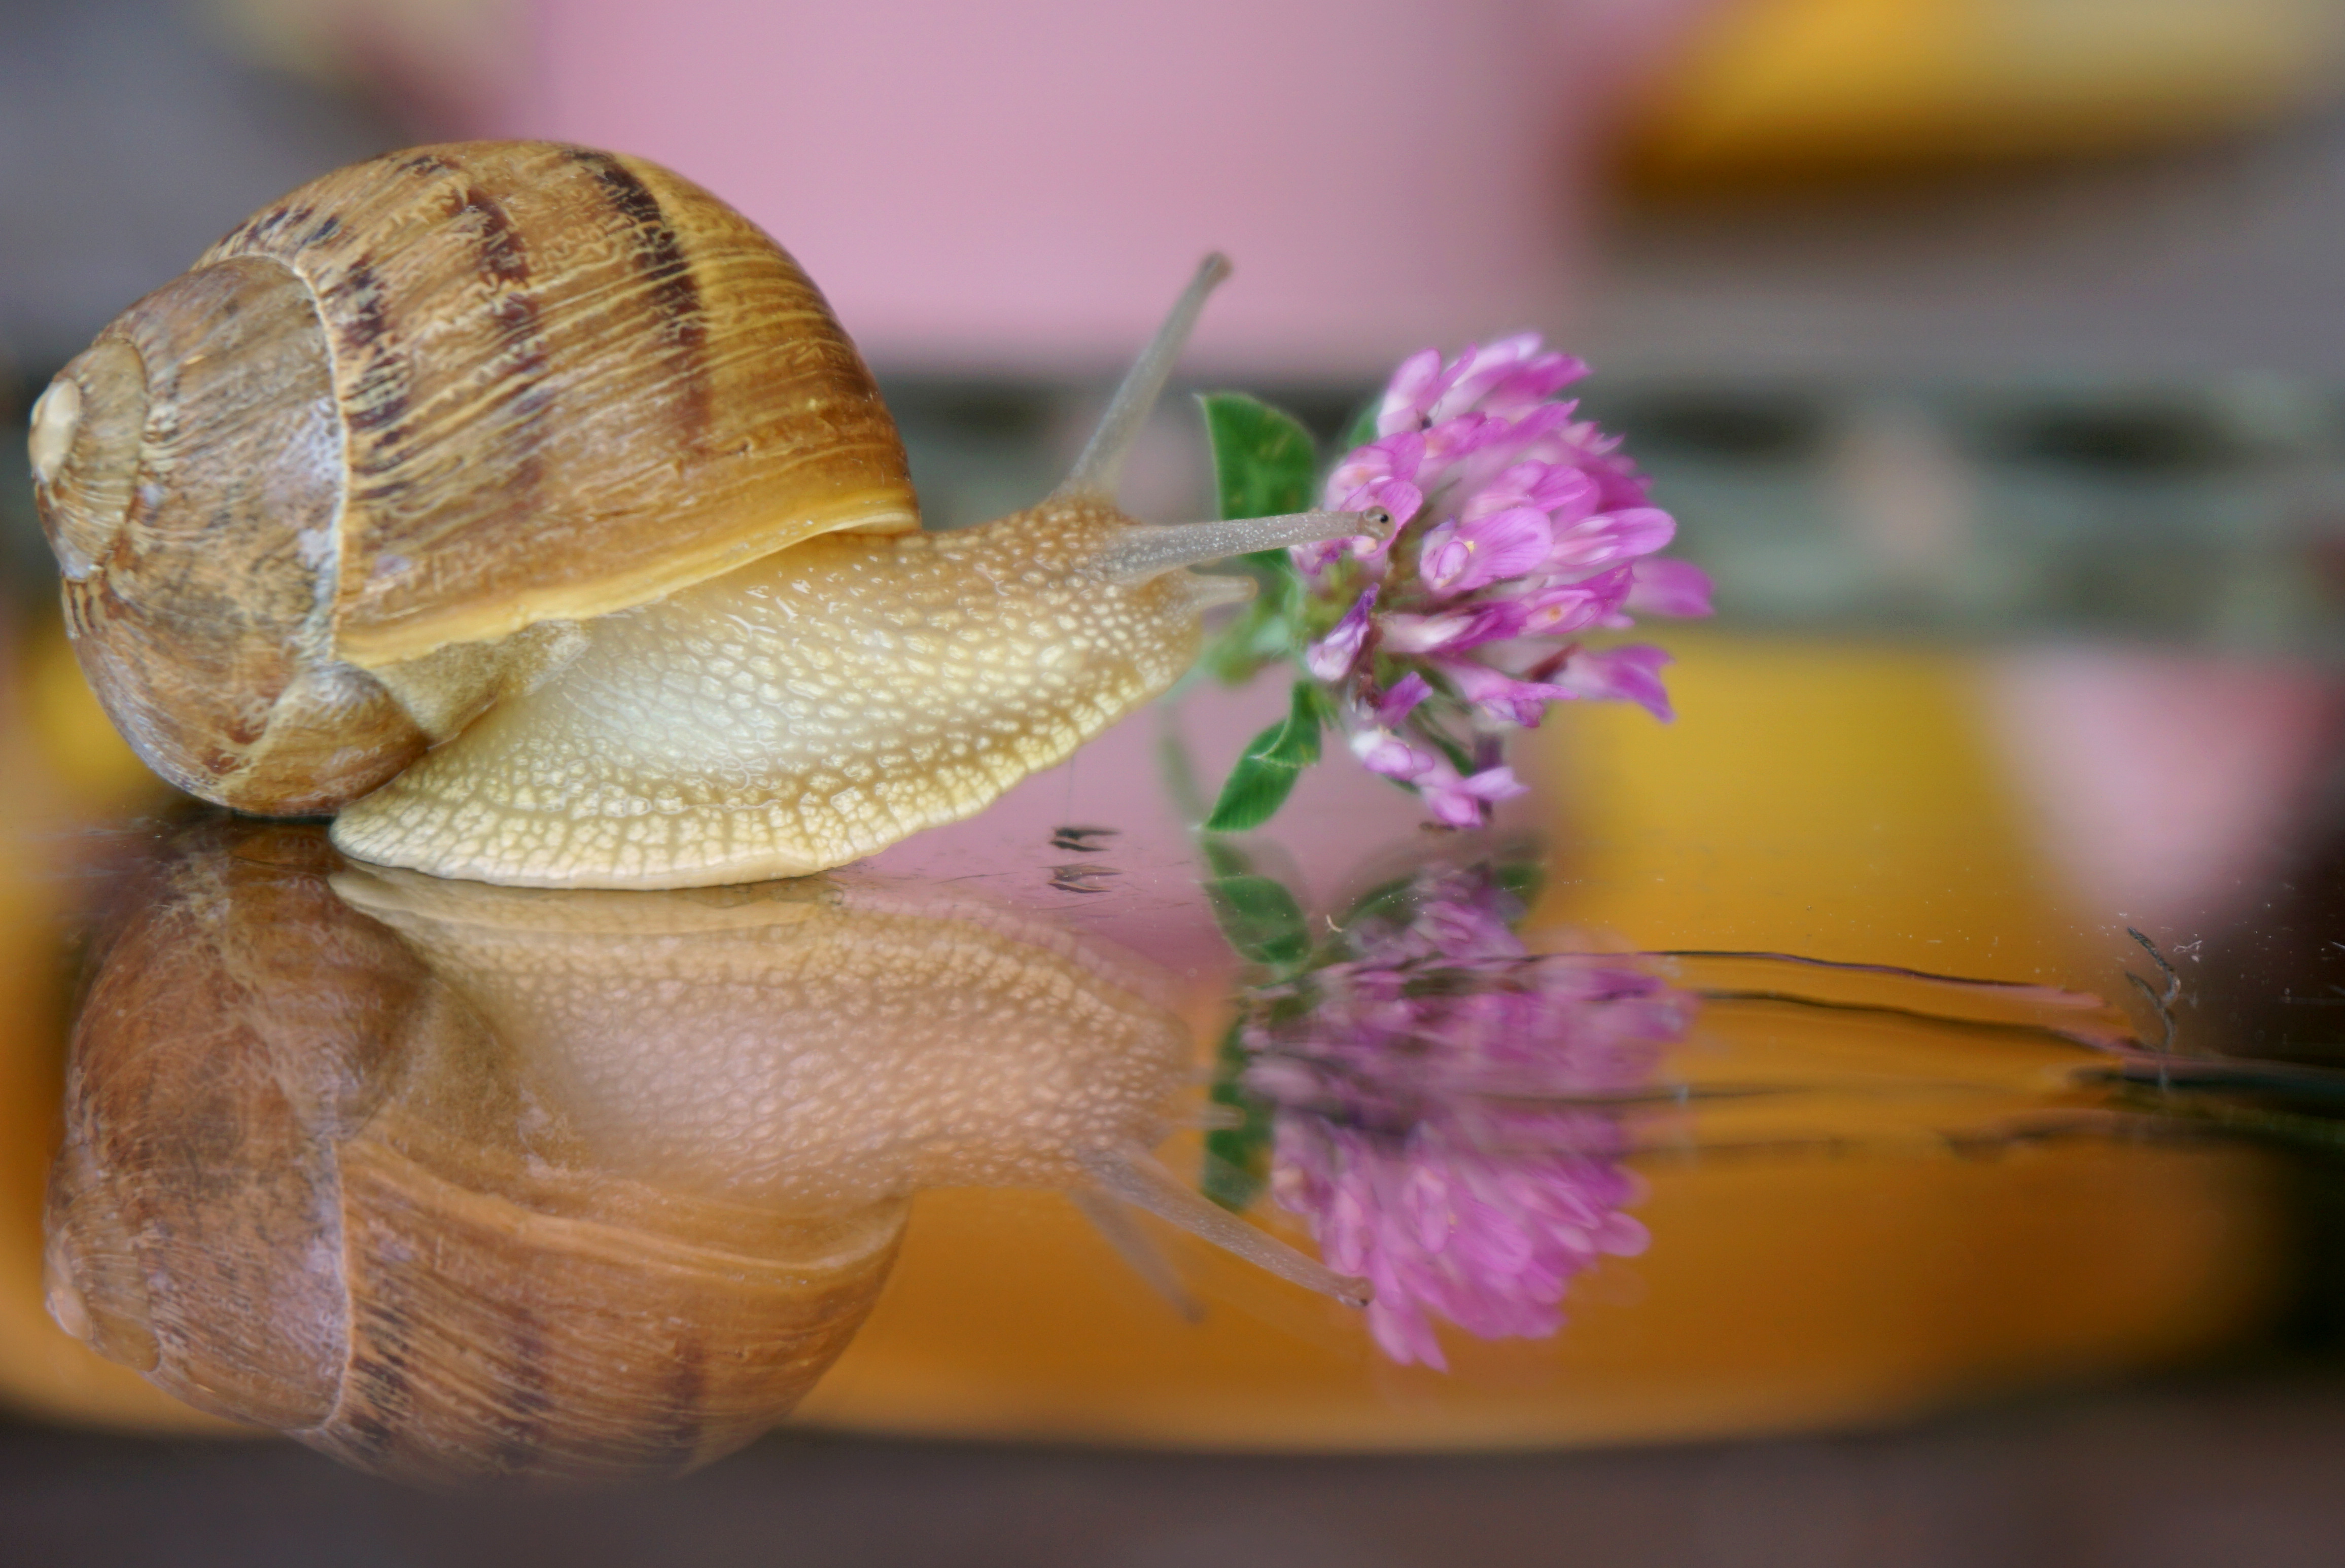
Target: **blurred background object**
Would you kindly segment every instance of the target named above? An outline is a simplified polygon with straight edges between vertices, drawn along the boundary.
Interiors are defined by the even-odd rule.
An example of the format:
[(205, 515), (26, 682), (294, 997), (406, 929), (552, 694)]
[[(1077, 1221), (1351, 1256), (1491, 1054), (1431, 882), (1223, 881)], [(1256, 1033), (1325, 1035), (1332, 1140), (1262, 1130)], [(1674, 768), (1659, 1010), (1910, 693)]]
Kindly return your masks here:
[(1691, 39), (1654, 86), (1627, 139), (1627, 165), (1651, 187), (1713, 186), (1827, 175), (1887, 177), (2162, 147), (2249, 127), (2331, 96), (2345, 35), (2345, 15), (2320, 0), (1743, 0)]
[[(2345, 53), (2345, 14), (2320, 0), (1555, 0), (1540, 5), (1380, 0), (1367, 6), (1162, 0), (1107, 9), (1059, 0), (970, 9), (898, 0), (855, 8), (688, 0), (648, 9), (611, 0), (18, 0), (0, 66), (0, 333), (36, 370), (69, 354), (99, 322), (259, 202), (324, 168), (402, 140), (490, 134), (562, 137), (656, 157), (723, 193), (799, 251), (883, 371), (1058, 377), (1112, 369), (1202, 249), (1230, 249), (1241, 272), (1200, 336), (1196, 363), (1300, 380), (1361, 378), (1416, 346), (1533, 324), (1600, 342), (1619, 367), (1759, 365), (1796, 335), (1812, 353), (1892, 287), (1913, 370), (1975, 362), (1981, 302), (2037, 348), (2036, 367), (2074, 366), (2077, 334), (2161, 362), (2203, 340), (2201, 363), (2278, 369), (2333, 339), (2301, 289), (2345, 242), (2328, 189), (2345, 154), (2330, 116)], [(1804, 288), (1736, 334), (1697, 335), (1791, 273)]]
[(435, 139), (489, 133), (522, 85), (530, 43), (530, 8), (520, 0), (211, 0), (212, 12), (229, 47), (257, 65), (309, 81), (324, 89), (370, 100), (401, 126)]
[(5, 7), (6, 46), (0, 48), (0, 347), (37, 386), (126, 304), (168, 279), (247, 211), (327, 167), (379, 151), (400, 139), (388, 119), (363, 100), (263, 66), (243, 54), (211, 13), (176, 0), (95, 0), (86, 5), (16, 0)]
[(650, 11), (621, 0), (563, 0), (543, 11), (530, 96), (516, 104), (510, 128), (629, 147), (688, 170), (785, 235), (879, 365), (922, 370), (1100, 372), (1114, 369), (1147, 330), (1157, 299), (1208, 248), (1227, 250), (1239, 270), (1200, 329), (1190, 363), (1259, 374), (1368, 376), (1416, 346), (1547, 313), (1585, 243), (1604, 125), (1651, 53), (1714, 0), (1523, 6), (1508, 0), (1373, 0), (1358, 5), (1157, 0), (1108, 6), (1058, 0), (962, 7), (896, 0), (838, 7), (698, 0)]

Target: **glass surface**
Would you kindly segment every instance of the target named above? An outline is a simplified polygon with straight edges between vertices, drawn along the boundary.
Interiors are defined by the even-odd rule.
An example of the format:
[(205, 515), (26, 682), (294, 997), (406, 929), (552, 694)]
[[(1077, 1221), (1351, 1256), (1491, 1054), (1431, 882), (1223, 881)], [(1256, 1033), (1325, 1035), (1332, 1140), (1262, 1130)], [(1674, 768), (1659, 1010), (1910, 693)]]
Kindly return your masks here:
[[(1535, 790), (1480, 836), (1426, 830), (1412, 799), (1334, 755), (1258, 834), (1201, 844), (1193, 806), (1284, 699), (1194, 685), (960, 823), (821, 879), (687, 894), (516, 894), (342, 865), (309, 829), (242, 825), (172, 803), (123, 752), (85, 693), (52, 615), (28, 602), (9, 682), (0, 922), (8, 1164), (0, 1228), (0, 1381), (23, 1410), (141, 1428), (208, 1421), (64, 1336), (43, 1311), (40, 1216), (72, 1008), (83, 1050), (66, 1122), (96, 1149), (73, 1181), (135, 1184), (133, 1236), (186, 1244), (168, 1333), (330, 1361), (339, 1296), (279, 1259), (276, 1329), (234, 1248), (282, 1242), (330, 1272), (364, 1226), (299, 1229), (363, 1176), (419, 1213), (443, 1196), (467, 1236), (541, 1249), (473, 1263), (401, 1229), (368, 1307), (382, 1437), (337, 1439), (345, 1456), (397, 1469), (417, 1443), (390, 1428), (438, 1396), (472, 1403), (495, 1470), (590, 1406), (580, 1465), (675, 1469), (780, 1419), (868, 1431), (1297, 1450), (1480, 1448), (1809, 1429), (2197, 1361), (2273, 1341), (2308, 1300), (2345, 959), (2336, 919), (2338, 682), (2329, 666), (2328, 405), (2267, 398), (2282, 434), (2193, 449), (2220, 477), (2137, 471), (2120, 434), (2157, 412), (2103, 398), (1747, 400), (1661, 394), (1623, 420), (1722, 591), (1717, 628), (1665, 628), (1677, 723), (1602, 707), (1557, 711), (1514, 757)], [(1248, 1115), (1301, 1141), (1355, 1132), (1410, 1171), (1525, 1180), (1587, 1205), (1556, 1332), (1437, 1335), (1446, 1370), (1399, 1361), (1312, 1263), (1323, 1240), (1286, 1208)], [(1470, 1079), (1327, 1088), (1359, 995), (1409, 980), (1378, 1050), (1490, 1008), (1509, 1021)], [(284, 1116), (225, 1115), (229, 1058), (173, 1077), (143, 1058), (226, 1018)], [(1265, 966), (1238, 877), (1289, 890), (1313, 959)], [(1400, 950), (1395, 932), (1468, 915), (1513, 926), (1523, 952)], [(1254, 1057), (1292, 1069), (1274, 1106), (1233, 1074), (1232, 1023)], [(788, 1338), (746, 1292), (762, 1267), (807, 1307)], [(1512, 1273), (1483, 1258), (1467, 1292), (1539, 1316)], [(122, 1261), (103, 1235), (63, 1265), (81, 1296)], [(52, 1293), (91, 1338), (137, 1344), (102, 1304)], [(95, 1057), (110, 1038), (135, 1088), (101, 1109)], [(321, 1394), (277, 1389), (281, 1427), (314, 1426)], [(448, 1302), (401, 1292), (432, 1275), (464, 1281)], [(284, 1173), (324, 1149), (329, 1169), (296, 1190)], [(464, 1166), (489, 1198), (449, 1197)]]

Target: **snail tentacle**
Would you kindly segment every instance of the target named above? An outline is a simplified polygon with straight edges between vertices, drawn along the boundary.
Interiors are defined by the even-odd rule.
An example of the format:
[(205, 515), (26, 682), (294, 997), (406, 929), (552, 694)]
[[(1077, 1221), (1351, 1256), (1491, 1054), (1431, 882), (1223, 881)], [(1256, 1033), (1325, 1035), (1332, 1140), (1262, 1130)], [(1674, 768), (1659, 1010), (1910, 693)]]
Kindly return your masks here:
[(1135, 525), (1121, 531), (1091, 557), (1091, 565), (1097, 572), (1124, 582), (1142, 581), (1177, 568), (1203, 564), (1257, 551), (1358, 536), (1377, 537), (1390, 527), (1389, 514), (1379, 509), (1357, 511), (1313, 511), (1264, 517), (1167, 525)]
[(1115, 1200), (1104, 1192), (1078, 1189), (1069, 1193), (1077, 1209), (1135, 1273), (1185, 1321), (1193, 1323), (1203, 1321), (1205, 1310), (1187, 1287), (1173, 1264)]
[(1083, 1161), (1087, 1171), (1103, 1192), (1159, 1217), (1275, 1275), (1355, 1307), (1365, 1307), (1373, 1299), (1373, 1288), (1364, 1278), (1339, 1273), (1222, 1209), (1183, 1182), (1143, 1148), (1127, 1146), (1097, 1151)]
[(1052, 499), (1113, 499), (1122, 467), (1162, 390), (1212, 290), (1232, 273), (1228, 259), (1216, 251), (1206, 258), (1161, 327), (1124, 378), (1066, 480), (1054, 491)]

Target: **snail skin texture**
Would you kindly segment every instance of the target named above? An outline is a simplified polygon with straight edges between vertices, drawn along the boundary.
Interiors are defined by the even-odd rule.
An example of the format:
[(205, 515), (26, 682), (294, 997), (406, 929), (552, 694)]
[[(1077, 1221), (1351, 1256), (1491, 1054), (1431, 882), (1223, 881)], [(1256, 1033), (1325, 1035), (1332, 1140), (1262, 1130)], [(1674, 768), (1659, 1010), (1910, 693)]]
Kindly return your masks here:
[(512, 1475), (590, 1480), (676, 1472), (730, 1452), (786, 1415), (846, 1345), (878, 1296), (915, 1192), (939, 1185), (1067, 1189), (1133, 1259), (1163, 1281), (1164, 1267), (1112, 1198), (1140, 1203), (1297, 1281), (1356, 1300), (1362, 1290), (1185, 1189), (1150, 1158), (1191, 1077), (1192, 1037), (1142, 965), (1005, 912), (902, 886), (835, 879), (672, 893), (521, 891), (347, 865), (314, 826), (211, 821), (186, 832), (105, 951), (74, 1035), (66, 1125), (49, 1200), (49, 1302), (66, 1330), (199, 1408), (277, 1428), (364, 1469), (425, 1482)]
[(325, 176), (260, 211), (107, 327), (36, 404), (29, 440), (37, 507), (63, 572), (67, 624), (88, 679), (131, 745), (166, 779), (204, 798), (261, 815), (339, 814), (335, 842), (358, 857), (439, 875), (533, 886), (679, 887), (799, 875), (841, 865), (928, 826), (969, 815), (1171, 684), (1196, 654), (1202, 610), (1244, 594), (1244, 583), (1184, 570), (1228, 555), (1383, 527), (1366, 514), (1319, 513), (1169, 528), (1135, 523), (1112, 501), (1119, 467), (1224, 263), (1210, 258), (1123, 386), (1069, 481), (1038, 506), (969, 531), (922, 534), (899, 439), (865, 366), (815, 287), (785, 252), (720, 199), (644, 160), (553, 143), (465, 143), (397, 153)]

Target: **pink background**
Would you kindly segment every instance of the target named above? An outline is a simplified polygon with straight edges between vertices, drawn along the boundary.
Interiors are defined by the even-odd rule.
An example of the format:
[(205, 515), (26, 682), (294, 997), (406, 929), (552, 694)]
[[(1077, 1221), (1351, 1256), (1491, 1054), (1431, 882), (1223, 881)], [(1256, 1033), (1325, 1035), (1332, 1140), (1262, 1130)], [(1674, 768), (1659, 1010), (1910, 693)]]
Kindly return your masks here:
[(653, 157), (716, 191), (769, 229), (813, 274), (875, 364), (918, 370), (1102, 372), (1128, 358), (1207, 249), (1226, 250), (1238, 268), (1201, 329), (1189, 366), (1263, 373), (1376, 375), (1404, 352), (1551, 322), (1567, 308), (1598, 133), (1613, 94), (1706, 0), (1129, 0), (1110, 5), (1073, 0), (862, 0), (851, 6), (728, 0), (537, 0), (529, 85), (497, 131), (578, 140)]

